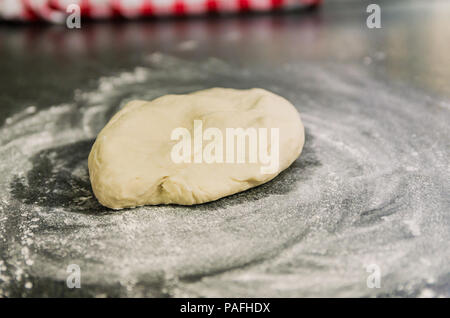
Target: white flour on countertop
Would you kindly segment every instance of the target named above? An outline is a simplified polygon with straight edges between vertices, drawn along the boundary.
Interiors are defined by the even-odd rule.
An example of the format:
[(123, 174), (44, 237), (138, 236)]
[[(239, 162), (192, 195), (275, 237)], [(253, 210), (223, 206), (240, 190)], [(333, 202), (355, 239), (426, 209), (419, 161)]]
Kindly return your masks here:
[[(80, 265), (83, 286), (78, 292), (84, 296), (167, 296), (184, 297), (207, 296), (289, 297), (304, 296), (449, 296), (450, 270), (449, 161), (449, 121), (448, 102), (423, 96), (409, 88), (398, 85), (388, 87), (369, 76), (361, 65), (286, 64), (281, 68), (238, 68), (213, 58), (200, 64), (157, 53), (147, 59), (148, 64), (114, 76), (100, 78), (96, 90), (76, 91), (74, 101), (39, 111), (31, 107), (7, 120), (0, 133), (0, 296), (72, 295), (65, 285), (68, 264)], [(214, 86), (241, 88), (261, 87), (286, 97), (298, 108), (306, 128), (306, 143), (303, 153), (293, 166), (269, 183), (248, 191), (207, 204), (191, 207), (169, 206), (144, 207), (116, 212), (101, 207), (92, 195), (87, 172), (87, 157), (96, 134), (119, 108), (132, 99), (151, 99), (170, 93), (184, 93)], [(376, 264), (381, 270), (381, 289), (368, 289), (366, 266)]]

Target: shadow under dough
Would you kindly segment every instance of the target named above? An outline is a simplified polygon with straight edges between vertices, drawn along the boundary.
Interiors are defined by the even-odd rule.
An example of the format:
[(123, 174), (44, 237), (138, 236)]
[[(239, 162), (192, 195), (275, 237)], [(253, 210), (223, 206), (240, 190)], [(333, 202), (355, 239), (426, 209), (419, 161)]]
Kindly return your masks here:
[[(13, 197), (23, 203), (51, 208), (63, 208), (73, 212), (92, 214), (100, 214), (117, 213), (117, 211), (104, 207), (96, 200), (91, 187), (88, 173), (87, 162), (88, 155), (95, 140), (91, 139), (43, 150), (34, 155), (30, 159), (32, 167), (25, 177), (15, 176), (11, 184), (11, 193)], [(284, 194), (291, 191), (295, 185), (296, 181), (304, 180), (310, 177), (314, 168), (320, 164), (311, 146), (312, 137), (308, 135), (301, 156), (287, 169), (271, 181), (257, 187), (211, 202), (195, 206), (196, 209), (203, 210), (213, 209), (225, 205), (235, 205), (245, 202), (258, 200), (270, 194)]]
[(63, 208), (69, 211), (95, 214), (112, 212), (112, 210), (102, 206), (96, 199), (92, 191), (89, 178), (87, 166), (87, 159), (94, 141), (93, 139), (80, 141), (66, 145), (43, 150), (32, 156), (30, 160), (32, 167), (25, 177), (21, 177), (15, 176), (11, 184), (11, 193), (13, 197), (26, 204), (31, 204), (51, 208)]

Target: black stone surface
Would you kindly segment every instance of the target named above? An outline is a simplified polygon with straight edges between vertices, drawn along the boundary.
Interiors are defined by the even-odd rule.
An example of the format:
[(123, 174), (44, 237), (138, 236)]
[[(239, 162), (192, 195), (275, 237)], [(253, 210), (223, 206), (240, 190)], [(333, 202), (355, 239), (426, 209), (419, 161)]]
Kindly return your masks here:
[[(367, 2), (326, 2), (321, 9), (282, 14), (137, 21), (84, 22), (81, 30), (68, 30), (61, 26), (0, 24), (0, 296), (144, 296), (148, 297), (211, 296), (357, 296), (422, 296), (429, 297), (450, 296), (449, 136), (450, 108), (450, 3), (443, 1), (382, 1), (382, 29), (368, 29), (365, 24)], [(306, 144), (300, 159), (270, 183), (227, 198), (194, 207), (163, 206), (113, 211), (100, 206), (91, 193), (87, 170), (87, 156), (97, 132), (128, 99), (150, 99), (169, 93), (181, 93), (214, 86), (242, 88), (263, 87), (286, 97), (299, 109), (306, 128)], [(67, 265), (80, 265), (82, 288), (70, 290), (66, 285)], [(380, 268), (381, 288), (368, 288), (366, 282), (371, 263)]]

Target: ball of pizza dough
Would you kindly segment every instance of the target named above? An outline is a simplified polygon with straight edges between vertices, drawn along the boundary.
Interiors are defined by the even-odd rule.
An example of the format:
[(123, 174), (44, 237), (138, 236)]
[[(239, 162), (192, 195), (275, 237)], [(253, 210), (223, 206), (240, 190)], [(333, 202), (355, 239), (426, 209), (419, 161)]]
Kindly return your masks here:
[(301, 153), (304, 142), (304, 128), (299, 114), (292, 104), (282, 97), (263, 89), (242, 90), (222, 88), (214, 88), (183, 95), (166, 95), (151, 101), (131, 101), (111, 119), (98, 135), (89, 155), (88, 164), (91, 183), (94, 194), (102, 205), (114, 209), (147, 205), (170, 204), (191, 205), (212, 201), (259, 185), (272, 179), (289, 166)]

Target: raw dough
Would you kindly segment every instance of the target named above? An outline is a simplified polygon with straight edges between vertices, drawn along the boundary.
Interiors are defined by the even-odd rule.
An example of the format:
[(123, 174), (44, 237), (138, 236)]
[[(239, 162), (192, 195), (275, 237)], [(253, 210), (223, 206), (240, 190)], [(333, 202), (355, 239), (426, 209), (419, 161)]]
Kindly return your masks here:
[[(99, 134), (91, 150), (88, 161), (91, 184), (96, 197), (102, 205), (115, 209), (145, 205), (172, 204), (191, 205), (215, 200), (259, 185), (272, 179), (291, 164), (300, 155), (304, 142), (304, 128), (297, 111), (286, 99), (262, 89), (241, 90), (220, 88), (214, 88), (185, 95), (167, 95), (151, 101), (131, 101), (111, 119)], [(196, 163), (194, 159), (189, 163), (175, 163), (171, 156), (174, 146), (181, 141), (171, 139), (174, 128), (186, 127), (194, 140), (194, 120), (202, 120), (203, 134), (208, 127), (219, 128), (224, 137), (223, 144), (224, 159), (226, 150), (226, 128), (267, 128), (268, 152), (277, 148), (271, 143), (271, 128), (279, 128), (279, 155), (276, 170), (270, 173), (263, 173), (261, 168), (268, 165), (260, 162), (249, 162), (249, 137), (245, 145), (245, 163), (211, 162)], [(209, 142), (203, 140), (203, 152)], [(192, 159), (196, 151), (192, 145)]]

